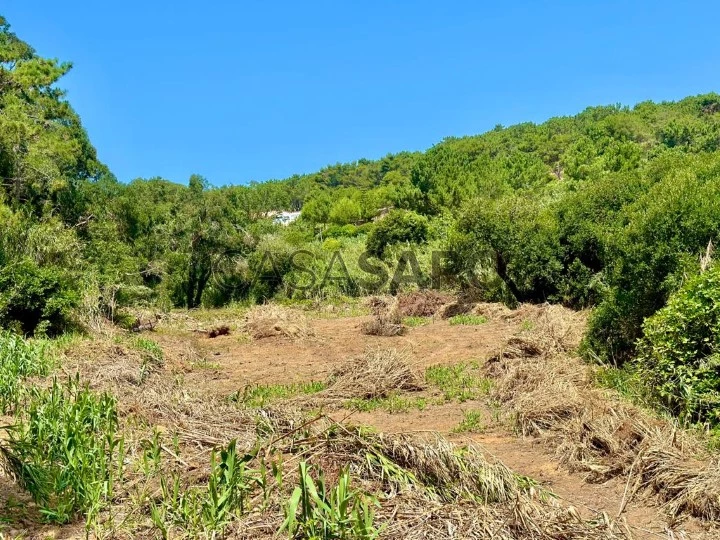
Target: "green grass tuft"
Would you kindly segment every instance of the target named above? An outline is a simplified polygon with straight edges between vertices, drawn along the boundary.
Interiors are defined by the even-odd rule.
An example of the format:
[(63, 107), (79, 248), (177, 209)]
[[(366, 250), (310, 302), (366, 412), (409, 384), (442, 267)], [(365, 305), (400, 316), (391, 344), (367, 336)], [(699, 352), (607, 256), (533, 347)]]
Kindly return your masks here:
[(430, 323), (432, 319), (428, 317), (413, 316), (403, 317), (402, 323), (406, 326), (411, 327), (417, 327), (426, 325)]
[(459, 364), (452, 366), (432, 366), (427, 368), (425, 375), (426, 381), (443, 392), (445, 401), (457, 400), (462, 402), (481, 398), (489, 393), (491, 386), (491, 381), (480, 373), (478, 364), (473, 362), (469, 364)]
[(457, 315), (448, 319), (450, 325), (481, 325), (487, 323), (488, 319), (484, 316), (480, 315), (465, 314), (463, 315)]
[(273, 400), (290, 398), (299, 395), (310, 395), (324, 390), (326, 387), (325, 383), (318, 381), (312, 381), (310, 382), (289, 384), (283, 385), (249, 385), (241, 392), (239, 391), (230, 396), (230, 400), (244, 405), (250, 407), (264, 407)]
[(485, 429), (483, 422), (483, 414), (479, 411), (465, 411), (463, 421), (452, 431), (456, 433), (482, 433)]

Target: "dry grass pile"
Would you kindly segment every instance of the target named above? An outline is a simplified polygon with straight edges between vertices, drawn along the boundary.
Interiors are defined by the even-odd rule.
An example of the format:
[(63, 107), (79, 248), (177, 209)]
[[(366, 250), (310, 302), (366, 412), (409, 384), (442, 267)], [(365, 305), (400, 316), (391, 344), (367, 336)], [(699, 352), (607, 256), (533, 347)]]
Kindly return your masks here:
[(330, 377), (328, 387), (314, 397), (322, 399), (326, 398), (349, 399), (354, 398), (365, 399), (384, 398), (396, 391), (416, 391), (424, 389), (425, 385), (422, 377), (411, 368), (406, 354), (393, 349), (376, 349), (367, 352), (359, 357), (350, 361), (333, 372)]
[(406, 493), (392, 500), (390, 504), (384, 504), (378, 517), (388, 524), (381, 537), (393, 540), (456, 540), (460, 539), (477, 540), (523, 540), (527, 539), (626, 540), (633, 538), (630, 532), (604, 514), (591, 521), (583, 519), (574, 508), (553, 507), (521, 496), (511, 503), (489, 506), (463, 502), (445, 503), (422, 500), (411, 493)]
[(244, 316), (240, 326), (241, 330), (256, 339), (279, 336), (295, 339), (305, 339), (315, 335), (313, 330), (304, 314), (300, 311), (292, 310), (273, 304), (266, 304), (251, 308)]
[(626, 501), (639, 493), (651, 493), (663, 500), (666, 511), (672, 516), (686, 513), (702, 519), (713, 520), (720, 518), (720, 463), (695, 457), (705, 455), (703, 444), (678, 428), (672, 421), (658, 418), (625, 401), (611, 392), (596, 387), (593, 381), (593, 369), (571, 354), (579, 341), (577, 328), (582, 314), (575, 317), (561, 309), (539, 309), (526, 309), (523, 318), (535, 321), (532, 330), (524, 330), (509, 340), (504, 347), (490, 358), (486, 365), (487, 374), (494, 379), (493, 395), (513, 417), (522, 434), (540, 437), (555, 449), (560, 461), (572, 471), (584, 473), (587, 481), (600, 482), (616, 477), (627, 480)]
[(63, 369), (67, 374), (79, 373), (81, 378), (95, 391), (112, 393), (117, 399), (119, 417), (124, 421), (135, 421), (139, 418), (144, 423), (157, 426), (177, 433), (180, 439), (198, 447), (220, 444), (234, 438), (247, 442), (254, 440), (255, 420), (254, 416), (220, 399), (199, 395), (187, 389), (180, 378), (170, 375), (165, 368), (149, 370), (146, 362), (138, 351), (104, 340), (97, 339), (79, 344), (67, 353)]
[(398, 295), (398, 307), (402, 316), (425, 317), (432, 317), (442, 306), (452, 302), (451, 296), (432, 289), (424, 289)]
[(215, 337), (230, 335), (231, 331), (229, 326), (225, 325), (221, 325), (210, 329), (207, 333), (207, 337), (210, 338), (217, 338)]
[(475, 446), (470, 446), (460, 449), (441, 436), (419, 437), (405, 434), (387, 435), (381, 434), (373, 438), (366, 436), (365, 443), (369, 448), (365, 451), (374, 451), (378, 457), (382, 456), (408, 471), (442, 500), (447, 502), (465, 498), (469, 498), (488, 503), (506, 502), (515, 498), (524, 488), (520, 486), (519, 478), (502, 463), (490, 463)]
[[(360, 428), (343, 426), (322, 416), (313, 421), (299, 426), (274, 439), (276, 450), (286, 455), (298, 455), (326, 472), (349, 466), (355, 480), (365, 490), (379, 495), (380, 507), (375, 514), (375, 524), (383, 528), (382, 538), (399, 539), (517, 539), (536, 538), (621, 539), (632, 538), (628, 531), (601, 513), (592, 521), (584, 520), (573, 508), (562, 508), (527, 479), (515, 474), (502, 464), (489, 462), (475, 446), (456, 446), (438, 435), (388, 435), (369, 433)], [(271, 537), (281, 520), (269, 509), (261, 516), (256, 515), (244, 521), (237, 529), (251, 528), (255, 537)], [(282, 426), (273, 432), (282, 432)]]
[(372, 313), (372, 318), (368, 321), (361, 323), (361, 332), (367, 335), (384, 336), (388, 337), (401, 335), (405, 333), (406, 328), (402, 323), (402, 317), (398, 305), (398, 299), (391, 297), (376, 297), (368, 298), (367, 304)]
[(472, 309), (472, 314), (484, 316), (489, 319), (507, 319), (513, 316), (514, 311), (501, 303), (489, 303), (481, 302), (474, 305)]
[(474, 304), (461, 301), (453, 302), (444, 305), (436, 312), (436, 316), (442, 319), (448, 319), (460, 315), (464, 315), (469, 313), (473, 310)]

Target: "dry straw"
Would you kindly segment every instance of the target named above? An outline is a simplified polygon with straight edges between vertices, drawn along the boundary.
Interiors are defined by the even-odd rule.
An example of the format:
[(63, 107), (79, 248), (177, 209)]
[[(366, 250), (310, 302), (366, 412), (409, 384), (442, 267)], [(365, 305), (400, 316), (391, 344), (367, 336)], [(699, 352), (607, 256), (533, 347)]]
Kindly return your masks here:
[(413, 391), (422, 390), (425, 386), (423, 380), (411, 367), (406, 353), (391, 349), (374, 349), (367, 352), (361, 356), (351, 360), (334, 371), (329, 378), (328, 388), (320, 393), (318, 397), (349, 399), (354, 398), (364, 399), (383, 398), (388, 397), (393, 391)]
[(255, 339), (279, 336), (295, 339), (302, 339), (313, 337), (315, 333), (306, 317), (302, 312), (271, 304), (252, 307), (245, 315), (240, 325), (240, 329)]
[(366, 335), (385, 336), (389, 337), (405, 334), (406, 328), (402, 323), (402, 318), (397, 299), (392, 297), (372, 297), (366, 302), (372, 313), (371, 319), (362, 323), (361, 328), (361, 332)]
[(520, 332), (489, 358), (486, 367), (487, 374), (494, 379), (493, 396), (511, 412), (522, 434), (540, 437), (555, 449), (561, 462), (572, 471), (583, 472), (588, 482), (599, 482), (616, 477), (624, 479), (627, 485), (621, 513), (628, 499), (641, 492), (649, 492), (660, 498), (671, 517), (687, 514), (706, 520), (717, 520), (720, 516), (720, 468), (718, 461), (708, 459), (702, 443), (681, 430), (673, 421), (658, 417), (629, 403), (613, 393), (596, 387), (593, 380), (593, 369), (573, 354), (581, 338), (585, 315), (555, 306), (522, 306), (518, 311), (503, 317), (530, 321), (529, 329)]

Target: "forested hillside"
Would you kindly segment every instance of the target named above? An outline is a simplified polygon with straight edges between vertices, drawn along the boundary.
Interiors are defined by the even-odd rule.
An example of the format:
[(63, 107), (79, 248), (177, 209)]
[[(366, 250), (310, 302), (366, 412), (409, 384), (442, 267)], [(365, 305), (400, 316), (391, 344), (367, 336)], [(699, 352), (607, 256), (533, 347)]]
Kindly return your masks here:
[[(392, 271), (408, 246), (414, 246), (425, 285), (429, 285), (431, 251), (443, 250), (444, 285), (478, 298), (515, 303), (555, 302), (574, 308), (594, 308), (585, 346), (588, 356), (620, 364), (633, 357), (646, 319), (665, 306), (673, 293), (684, 290), (701, 272), (700, 258), (720, 234), (720, 95), (713, 93), (683, 99), (679, 102), (591, 107), (577, 115), (495, 129), (482, 135), (444, 140), (423, 153), (405, 153), (329, 166), (318, 172), (275, 181), (219, 187), (199, 176), (183, 179), (147, 178), (121, 184), (102, 163), (61, 88), (69, 64), (40, 57), (0, 19), (0, 303), (0, 325), (23, 334), (57, 334), (100, 315), (121, 323), (125, 306), (183, 307), (218, 306), (233, 302), (261, 302), (269, 298), (357, 295), (399, 288), (387, 282), (375, 288), (362, 274), (361, 253), (368, 251), (369, 264)], [(352, 279), (332, 279), (301, 290), (286, 287), (287, 280), (303, 281), (292, 254), (303, 249), (304, 265), (321, 276), (339, 251)], [(275, 223), (274, 212), (301, 209), (301, 218), (289, 225)], [(657, 361), (650, 343), (659, 339), (655, 322), (643, 348), (648, 363)], [(716, 354), (714, 348), (703, 344), (702, 358)], [(711, 383), (712, 400), (719, 389)]]

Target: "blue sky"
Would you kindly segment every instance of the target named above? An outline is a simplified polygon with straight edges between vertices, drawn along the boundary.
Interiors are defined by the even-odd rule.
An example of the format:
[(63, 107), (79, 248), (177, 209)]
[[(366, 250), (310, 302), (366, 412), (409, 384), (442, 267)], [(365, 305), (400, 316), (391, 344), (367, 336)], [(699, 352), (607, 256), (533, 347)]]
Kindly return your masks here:
[(482, 133), (499, 123), (505, 125), (576, 113), (590, 105), (669, 100), (720, 89), (720, 40), (716, 40), (719, 6), (711, 2), (501, 2), (491, 6), (478, 1), (287, 1), (263, 2), (132, 0), (117, 2), (3, 0), (0, 10), (17, 34), (44, 55), (73, 61), (75, 68), (62, 82), (101, 156), (121, 181), (156, 175), (184, 183), (191, 173), (200, 173), (217, 185), (278, 178), (319, 169), (326, 164), (372, 158), (404, 150), (424, 150), (448, 136)]

